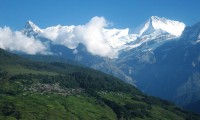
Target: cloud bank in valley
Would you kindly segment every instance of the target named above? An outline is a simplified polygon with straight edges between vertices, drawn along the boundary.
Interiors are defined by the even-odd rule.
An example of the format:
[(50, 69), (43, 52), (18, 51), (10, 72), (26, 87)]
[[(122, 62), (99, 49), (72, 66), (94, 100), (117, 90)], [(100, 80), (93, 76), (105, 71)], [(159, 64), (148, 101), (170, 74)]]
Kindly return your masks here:
[(22, 32), (17, 31), (13, 32), (9, 27), (5, 27), (1, 28), (0, 26), (0, 48), (5, 49), (12, 51), (16, 51), (25, 53), (30, 54), (38, 54), (36, 53), (43, 54), (47, 54), (47, 49), (45, 45), (43, 45), (40, 41), (33, 39), (35, 38), (30, 38), (21, 33)]

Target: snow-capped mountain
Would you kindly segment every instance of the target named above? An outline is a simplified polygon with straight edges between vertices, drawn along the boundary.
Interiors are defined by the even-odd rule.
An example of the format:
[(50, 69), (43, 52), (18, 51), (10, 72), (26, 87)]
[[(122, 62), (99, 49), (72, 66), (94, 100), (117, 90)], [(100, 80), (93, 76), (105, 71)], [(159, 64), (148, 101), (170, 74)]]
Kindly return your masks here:
[[(170, 40), (175, 40), (173, 39), (179, 38), (185, 28), (185, 24), (181, 22), (177, 21), (170, 20), (165, 18), (161, 18), (156, 16), (153, 16), (148, 20), (133, 33), (131, 34), (129, 34), (125, 37), (123, 37), (127, 39), (122, 41), (126, 41), (125, 44), (122, 45), (118, 47), (120, 49), (118, 50), (128, 51), (142, 46), (143, 50), (150, 49), (155, 49), (159, 46)], [(144, 46), (145, 43), (145, 48)]]
[[(185, 24), (181, 22), (177, 21), (170, 20), (165, 18), (161, 18), (156, 16), (153, 16), (148, 20), (140, 27), (135, 31), (135, 35), (136, 33), (138, 37), (135, 41), (132, 41), (130, 45), (127, 47), (130, 47), (132, 49), (138, 47), (143, 44), (147, 44), (151, 42), (154, 42), (154, 45), (150, 48), (153, 49), (154, 49), (163, 43), (169, 40), (177, 38), (180, 36), (185, 28)], [(159, 44), (156, 44), (157, 43)]]
[[(31, 21), (28, 21), (23, 31), (24, 34), (30, 37), (31, 36), (36, 38), (48, 45), (49, 51), (56, 55), (64, 56), (66, 58), (77, 61), (88, 66), (114, 75), (124, 80), (129, 83), (134, 84), (135, 81), (129, 76), (130, 68), (131, 66), (129, 64), (123, 65), (132, 59), (134, 59), (138, 62), (147, 63), (147, 64), (156, 62), (156, 59), (154, 55), (154, 50), (169, 40), (173, 40), (178, 38), (184, 29), (186, 25), (184, 23), (154, 16), (152, 16), (146, 23), (135, 32), (130, 34), (129, 28), (121, 29), (115, 29), (117, 28), (109, 29), (105, 27), (104, 28), (101, 20), (103, 19), (94, 17), (90, 22), (85, 25), (81, 25), (75, 26), (74, 25), (68, 26), (60, 26), (62, 25), (53, 26), (41, 29)], [(95, 18), (95, 22), (100, 20), (101, 22), (93, 25), (94, 21)], [(100, 49), (97, 47), (101, 47)]]
[[(130, 33), (129, 28), (123, 29), (109, 29), (104, 27), (100, 28), (97, 26), (87, 26), (94, 22), (91, 21), (85, 25), (73, 26), (75, 25), (67, 26), (60, 26), (62, 25), (53, 26), (42, 29), (40, 28), (32, 22), (28, 21), (24, 28), (23, 33), (29, 37), (34, 37), (44, 42), (48, 45), (49, 51), (56, 55), (60, 55), (69, 54), (75, 57), (69, 57), (70, 59), (77, 60), (83, 64), (87, 61), (82, 54), (88, 55), (95, 56), (92, 59), (96, 58), (95, 55), (99, 56), (98, 59), (102, 57), (106, 57), (110, 58), (114, 60), (118, 57), (120, 58), (117, 63), (117, 64), (126, 62), (129, 58), (133, 59), (134, 58), (141, 62), (142, 61), (148, 63), (153, 63), (156, 61), (155, 59), (153, 50), (170, 40), (177, 39), (185, 28), (185, 24), (181, 22), (170, 20), (165, 18), (161, 18), (156, 16), (152, 16), (151, 18), (134, 33)], [(92, 63), (86, 66), (95, 66), (94, 68), (98, 69), (102, 69), (103, 67), (98, 67), (97, 63)], [(129, 78), (129, 83), (132, 80), (121, 71), (119, 70), (125, 78)], [(98, 62), (100, 66), (105, 63), (108, 64), (104, 60), (106, 59), (101, 59), (105, 62)], [(111, 72), (115, 70), (110, 70), (106, 69), (106, 72), (110, 71), (111, 73), (118, 74)], [(99, 46), (106, 49), (95, 49)], [(114, 67), (110, 67), (109, 69), (116, 68), (118, 67), (113, 64)], [(84, 50), (78, 46), (83, 44)], [(125, 66), (125, 68), (120, 65), (121, 69), (127, 69)], [(95, 42), (91, 42), (96, 39), (98, 40)], [(92, 35), (94, 38), (90, 39)], [(47, 44), (50, 40), (49, 45)], [(115, 63), (114, 61), (110, 63)]]
[(181, 22), (170, 20), (169, 20), (165, 18), (160, 18), (156, 16), (152, 16), (142, 27), (135, 32), (134, 33), (130, 33), (128, 28), (124, 29), (104, 29), (104, 33), (105, 37), (109, 44), (109, 45), (118, 50), (129, 49), (137, 48), (138, 47), (144, 43), (154, 40), (160, 39), (159, 40), (159, 45), (161, 41), (162, 42), (165, 42), (165, 40), (169, 40), (171, 39), (178, 38), (182, 33), (185, 27), (185, 24)]
[(181, 35), (185, 27), (185, 24), (181, 22), (167, 19), (165, 18), (161, 18), (156, 16), (152, 16), (141, 28), (138, 32), (140, 36), (148, 35), (158, 30), (169, 33), (173, 35), (178, 37), (179, 36)]
[(23, 30), (22, 31), (25, 35), (35, 37), (42, 37), (47, 38), (51, 40), (57, 39), (56, 38), (59, 33), (64, 33), (62, 32), (68, 33), (72, 32), (74, 27), (73, 25), (71, 26), (63, 26), (59, 25), (50, 27), (48, 27), (44, 29), (39, 28), (38, 26), (31, 21), (29, 20), (26, 24)]
[[(186, 27), (181, 36), (176, 40), (172, 40), (158, 47), (154, 50), (148, 51), (140, 51), (141, 49), (137, 51), (136, 49), (128, 52), (118, 64), (119, 67), (121, 67), (122, 71), (126, 71), (127, 67), (131, 68), (132, 72), (131, 76), (137, 81), (137, 86), (142, 90), (147, 93), (151, 95), (160, 97), (174, 102), (179, 105), (183, 106), (187, 106), (189, 104), (198, 102), (200, 99), (200, 67), (200, 43), (198, 42), (200, 33), (200, 24), (198, 23), (190, 27)], [(128, 71), (125, 73), (128, 74)]]
[[(102, 41), (108, 41), (104, 43), (104, 47), (106, 43), (110, 48), (108, 49), (111, 49), (116, 52), (121, 51), (125, 51), (136, 48), (142, 45), (152, 41), (154, 42), (153, 49), (166, 41), (171, 39), (178, 38), (181, 34), (185, 27), (185, 24), (181, 22), (165, 19), (167, 18), (160, 18), (156, 16), (152, 16), (142, 27), (139, 28), (137, 32), (131, 33), (129, 32), (129, 28), (123, 29), (112, 29), (102, 28), (100, 32), (101, 36), (101, 39), (105, 39)], [(77, 28), (81, 26), (63, 26), (59, 25), (45, 28), (46, 29), (41, 29), (31, 21), (28, 21), (24, 28), (23, 33), (28, 36), (41, 37), (46, 38), (54, 42), (54, 43), (63, 45), (71, 49), (76, 49), (79, 43), (86, 44), (86, 48), (88, 46), (87, 44), (87, 40), (83, 40), (86, 35), (81, 36), (84, 37), (82, 38), (81, 39), (79, 33), (77, 36)], [(158, 43), (157, 45), (154, 43)]]
[(29, 37), (34, 36), (35, 38), (38, 34), (42, 33), (42, 30), (36, 25), (31, 21), (29, 20), (25, 25), (24, 30), (23, 28), (22, 33), (28, 36)]

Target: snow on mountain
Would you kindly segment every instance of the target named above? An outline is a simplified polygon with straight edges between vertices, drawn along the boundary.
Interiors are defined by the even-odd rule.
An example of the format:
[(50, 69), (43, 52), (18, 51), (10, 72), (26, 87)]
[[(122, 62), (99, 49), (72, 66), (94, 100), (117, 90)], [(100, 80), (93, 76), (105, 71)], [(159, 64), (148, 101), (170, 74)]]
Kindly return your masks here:
[(26, 24), (23, 31), (21, 32), (30, 37), (31, 36), (35, 36), (37, 34), (41, 33), (42, 31), (40, 28), (31, 21), (29, 20)]
[(40, 32), (42, 30), (37, 26), (33, 23), (33, 22), (29, 20), (26, 24), (25, 26), (25, 30), (26, 29), (32, 30), (36, 32)]
[(180, 36), (185, 28), (185, 24), (181, 22), (177, 21), (170, 20), (165, 18), (161, 18), (156, 16), (152, 16), (142, 27), (139, 31), (140, 32), (138, 32), (140, 36), (149, 34), (157, 30), (162, 30), (178, 37)]
[[(67, 46), (68, 48), (75, 49), (80, 41), (79, 39), (71, 40), (76, 37), (75, 34), (77, 34), (75, 30), (74, 30), (76, 26), (73, 25), (69, 26), (60, 26), (62, 25), (53, 26), (42, 29), (41, 29), (31, 21), (28, 21), (23, 31), (24, 34), (30, 37), (31, 36), (35, 37), (38, 36), (42, 37), (47, 38), (52, 41), (53, 41), (57, 44), (58, 42), (63, 45)], [(137, 39), (138, 35), (134, 34), (129, 34), (129, 30), (128, 28), (124, 29), (108, 29), (102, 28), (103, 38), (108, 42), (106, 43), (114, 49), (119, 49), (124, 45), (132, 41)], [(70, 45), (71, 43), (71, 47)]]
[[(88, 50), (89, 53), (91, 50), (91, 46), (93, 44), (101, 44), (101, 46), (107, 48), (107, 50), (117, 52), (121, 50), (128, 50), (139, 47), (143, 44), (148, 42), (153, 41), (154, 45), (150, 45), (156, 47), (168, 40), (176, 38), (180, 36), (185, 27), (185, 24), (181, 22), (171, 20), (164, 18), (160, 18), (156, 16), (152, 16), (136, 33), (129, 33), (129, 28), (123, 29), (115, 29), (117, 28), (109, 29), (105, 28), (106, 26), (105, 20), (99, 17), (96, 18), (94, 17), (98, 21), (92, 21), (93, 19), (86, 24), (84, 25), (73, 26), (75, 25), (67, 26), (63, 26), (59, 25), (45, 28), (46, 29), (41, 29), (31, 21), (28, 21), (23, 31), (24, 34), (30, 37), (31, 36), (38, 37), (43, 37), (48, 39), (52, 41), (56, 44), (60, 44), (65, 46), (71, 49), (76, 49), (79, 43), (85, 44), (86, 48), (90, 46), (87, 50)], [(85, 39), (89, 37), (90, 39), (88, 40)], [(99, 24), (95, 23), (99, 21)], [(102, 26), (97, 26), (97, 25), (101, 25)], [(97, 41), (100, 40), (100, 42)], [(92, 31), (90, 30), (93, 29)], [(90, 38), (93, 37), (95, 38)]]
[(110, 45), (111, 46), (116, 49), (119, 49), (126, 44), (137, 39), (138, 37), (138, 35), (136, 34), (129, 34), (129, 29), (127, 28), (125, 29), (105, 29), (103, 30), (105, 37), (105, 38), (108, 42)]
[(153, 49), (157, 47), (163, 43), (169, 40), (176, 38), (178, 38), (182, 33), (185, 28), (185, 24), (181, 22), (170, 20), (165, 18), (161, 18), (156, 16), (153, 16), (138, 30), (139, 31), (132, 34), (129, 33), (129, 29), (108, 29), (104, 30), (104, 32), (109, 44), (114, 48), (119, 50), (126, 49), (126, 50), (136, 48), (145, 43), (152, 41), (154, 41)]
[(75, 26), (71, 25), (73, 26), (64, 26), (58, 25), (56, 26), (48, 27), (44, 29), (42, 29), (41, 36), (45, 37), (49, 39), (54, 40), (58, 37), (59, 34), (68, 34), (72, 33)]
[[(142, 45), (143, 45), (142, 50), (149, 49), (153, 50), (164, 43), (169, 40), (172, 40), (178, 38), (182, 33), (185, 27), (185, 24), (181, 22), (170, 20), (169, 20), (165, 18), (160, 18), (156, 16), (152, 16), (146, 23), (141, 26), (143, 27), (139, 27), (139, 29), (133, 34), (131, 35), (137, 35), (136, 38), (136, 39), (129, 40), (130, 42), (122, 47), (126, 50), (126, 51), (132, 49), (140, 47)], [(145, 48), (144, 46), (145, 43)]]

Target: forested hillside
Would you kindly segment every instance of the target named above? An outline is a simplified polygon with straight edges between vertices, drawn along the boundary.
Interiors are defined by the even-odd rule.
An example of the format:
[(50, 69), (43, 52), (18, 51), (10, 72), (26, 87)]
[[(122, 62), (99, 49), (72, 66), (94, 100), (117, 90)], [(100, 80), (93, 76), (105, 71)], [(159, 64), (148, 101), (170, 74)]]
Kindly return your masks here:
[(131, 85), (127, 84), (116, 78), (98, 71), (91, 69), (73, 65), (55, 62), (54, 63), (34, 62), (24, 59), (0, 49), (0, 119), (19, 120), (45, 120), (68, 120), (66, 119), (73, 120), (100, 120), (133, 119), (139, 120), (143, 119), (152, 120), (199, 120), (200, 118), (198, 115), (185, 111), (166, 101), (145, 95), (136, 88)]

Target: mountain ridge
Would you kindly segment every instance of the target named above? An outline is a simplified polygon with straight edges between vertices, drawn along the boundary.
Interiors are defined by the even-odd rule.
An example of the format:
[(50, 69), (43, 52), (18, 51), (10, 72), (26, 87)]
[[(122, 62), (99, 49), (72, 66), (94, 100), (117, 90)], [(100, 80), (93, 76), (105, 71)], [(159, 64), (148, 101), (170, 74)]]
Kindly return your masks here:
[[(185, 24), (181, 22), (170, 20), (165, 18), (161, 18), (156, 16), (152, 16), (138, 32), (129, 33), (129, 29), (128, 28), (124, 29), (111, 29), (103, 28), (102, 33), (108, 43), (108, 45), (112, 47), (114, 50), (118, 51), (126, 49), (130, 49), (134, 48), (143, 44), (143, 41), (149, 41), (163, 35), (167, 36), (164, 34), (168, 33), (168, 39), (173, 39), (180, 36), (185, 27)], [(70, 40), (72, 36), (73, 37), (75, 27), (74, 25), (68, 26), (63, 26), (59, 25), (45, 28), (41, 29), (36, 25), (32, 22), (28, 21), (27, 23), (29, 23), (32, 28), (33, 29), (31, 33), (33, 35), (29, 35), (28, 33), (31, 29), (26, 30), (26, 26), (24, 30), (23, 30), (26, 35), (35, 37), (34, 36), (34, 35), (50, 39), (52, 41), (56, 41), (58, 38), (60, 33), (63, 34), (68, 34)], [(65, 46), (71, 49), (75, 49), (77, 47), (71, 47), (71, 48), (66, 44)], [(76, 39), (72, 41), (76, 41), (78, 39)]]
[[(70, 42), (71, 38), (73, 39), (73, 32), (75, 28), (75, 26), (64, 26), (56, 25), (58, 26), (48, 27), (41, 30), (46, 31), (55, 31), (51, 34), (45, 33), (42, 33), (36, 36), (37, 37), (39, 36), (46, 39), (51, 38), (51, 40), (50, 40), (52, 44), (50, 48), (50, 51), (57, 51), (55, 52), (51, 52), (54, 54), (64, 56), (63, 54), (66, 54), (66, 50), (68, 55), (70, 52), (70, 59), (74, 60), (81, 63), (81, 64), (85, 64), (90, 67), (100, 70), (104, 72), (107, 72), (115, 75), (131, 84), (135, 84), (135, 82), (134, 78), (131, 78), (129, 74), (126, 74), (123, 70), (122, 72), (118, 66), (119, 65), (115, 65), (115, 62), (109, 62), (109, 60), (104, 59), (104, 57), (96, 55), (92, 55), (88, 50), (86, 45), (82, 43), (75, 43), (74, 47), (70, 48), (64, 44), (69, 44), (73, 43), (74, 42)], [(105, 37), (109, 46), (116, 52), (117, 52), (119, 57), (124, 56), (124, 58), (127, 58), (123, 55), (127, 53), (132, 53), (131, 51), (134, 51), (133, 54), (136, 54), (135, 56), (137, 56), (138, 51), (150, 51), (149, 53), (154, 53), (152, 51), (166, 42), (173, 40), (177, 40), (177, 36), (171, 34), (161, 29), (154, 29), (153, 34), (152, 32), (148, 35), (144, 35), (140, 36), (140, 35), (134, 33), (130, 34), (128, 28), (124, 29), (109, 29), (103, 28), (102, 33), (105, 33)], [(152, 16), (148, 21), (153, 23), (153, 20), (155, 24), (155, 21), (160, 21), (164, 24), (168, 22), (171, 23), (178, 23), (180, 22), (176, 21), (169, 20), (165, 18), (160, 18), (156, 16)], [(155, 62), (155, 58), (153, 57), (152, 56), (152, 60), (148, 60), (148, 58), (142, 58), (141, 61), (145, 61), (151, 63)], [(63, 51), (58, 51), (61, 46), (68, 48)], [(90, 63), (86, 63), (88, 60), (84, 58), (88, 58), (86, 57), (92, 58)], [(59, 31), (62, 32), (62, 36), (63, 37), (59, 37)], [(62, 42), (61, 38), (65, 39), (68, 41), (66, 43), (65, 40)], [(114, 60), (112, 61), (118, 60), (118, 58), (110, 58)], [(64, 34), (70, 35), (65, 38), (63, 38), (65, 36)], [(102, 66), (107, 66), (104, 70)], [(124, 68), (129, 70), (129, 67)], [(60, 31), (59, 29), (60, 29), (64, 28), (64, 29)], [(78, 46), (82, 46), (83, 44), (84, 48)], [(77, 41), (75, 38), (73, 41)], [(57, 47), (54, 47), (56, 43)], [(110, 65), (106, 64), (109, 63)], [(182, 24), (181, 21), (180, 24)], [(46, 35), (47, 38), (45, 38)]]

